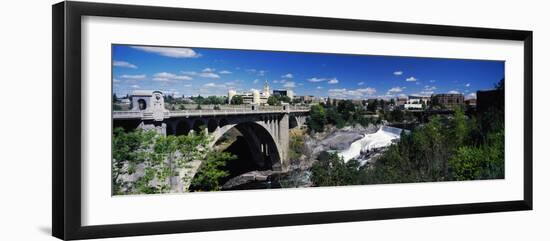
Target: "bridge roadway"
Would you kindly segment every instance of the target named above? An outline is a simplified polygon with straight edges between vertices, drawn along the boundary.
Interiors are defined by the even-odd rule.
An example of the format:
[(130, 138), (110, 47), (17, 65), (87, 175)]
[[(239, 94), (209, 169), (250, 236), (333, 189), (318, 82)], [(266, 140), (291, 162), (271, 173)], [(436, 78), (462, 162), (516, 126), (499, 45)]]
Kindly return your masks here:
[(251, 106), (248, 107), (222, 107), (218, 110), (214, 109), (188, 110), (164, 110), (163, 113), (162, 119), (159, 119), (154, 117), (153, 112), (139, 111), (113, 111), (113, 115), (112, 118), (116, 120), (140, 119), (145, 120), (156, 120), (161, 121), (163, 119), (183, 117), (185, 118), (194, 117), (221, 116), (232, 116), (255, 115), (282, 114), (282, 113), (291, 114), (304, 114), (309, 112), (310, 108), (306, 107), (286, 106), (286, 108), (282, 106), (254, 106), (257, 108), (253, 110)]

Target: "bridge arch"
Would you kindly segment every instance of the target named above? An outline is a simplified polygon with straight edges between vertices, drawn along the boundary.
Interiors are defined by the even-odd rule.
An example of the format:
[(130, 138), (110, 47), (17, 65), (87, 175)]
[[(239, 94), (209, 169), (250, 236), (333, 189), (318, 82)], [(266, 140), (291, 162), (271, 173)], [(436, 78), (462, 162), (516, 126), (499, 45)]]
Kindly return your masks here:
[[(216, 144), (221, 137), (231, 129), (235, 129), (242, 134), (242, 138), (246, 141), (253, 162), (257, 168), (265, 170), (267, 169), (280, 170), (282, 161), (279, 150), (280, 149), (277, 141), (266, 125), (263, 121), (253, 122), (255, 121), (247, 121), (245, 122), (230, 124), (226, 124), (216, 129), (213, 133), (213, 139), (211, 143), (212, 146)], [(223, 122), (223, 119), (220, 124)]]
[(185, 120), (181, 120), (176, 124), (175, 133), (177, 135), (187, 135), (191, 130), (191, 126), (189, 122)]
[(299, 127), (298, 117), (294, 116), (290, 116), (289, 119), (289, 128), (292, 129), (298, 127)]
[(211, 133), (215, 131), (218, 127), (218, 121), (214, 118), (210, 118), (207, 123), (207, 128), (209, 133)]
[(229, 123), (227, 119), (224, 118), (220, 120), (219, 123), (219, 127), (223, 127), (227, 125), (229, 124), (227, 123)]
[(193, 123), (192, 130), (197, 133), (198, 133), (203, 129), (201, 128), (207, 127), (204, 125), (206, 125), (205, 121), (201, 119), (196, 119)]

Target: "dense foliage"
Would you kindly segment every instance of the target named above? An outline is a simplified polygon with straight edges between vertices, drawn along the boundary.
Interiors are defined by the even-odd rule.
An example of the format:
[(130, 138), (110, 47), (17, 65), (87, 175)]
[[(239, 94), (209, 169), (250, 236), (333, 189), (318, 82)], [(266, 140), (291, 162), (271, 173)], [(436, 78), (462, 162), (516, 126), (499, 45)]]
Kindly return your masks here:
[(196, 104), (203, 105), (219, 105), (227, 103), (227, 98), (223, 96), (210, 96), (206, 97), (206, 98), (199, 95), (200, 96), (194, 97), (190, 97), (190, 99), (194, 101)]
[[(492, 179), (504, 177), (504, 128), (493, 128), (486, 132), (481, 130), (481, 123), (474, 117), (467, 120), (463, 111), (458, 109), (452, 117), (447, 119), (437, 116), (433, 117), (429, 122), (424, 125), (419, 126), (409, 133), (402, 132), (400, 140), (397, 144), (391, 145), (378, 159), (374, 165), (359, 167), (356, 161), (349, 161), (345, 163), (334, 154), (330, 155), (329, 161), (322, 161), (323, 157), (319, 157), (319, 161), (313, 166), (313, 181), (318, 186), (333, 185), (373, 184), (392, 183), (426, 182), (439, 181)], [(340, 181), (332, 180), (341, 177)], [(498, 122), (493, 124), (499, 126)]]
[(231, 99), (231, 103), (229, 104), (236, 105), (242, 105), (244, 102), (242, 96), (238, 95), (233, 96)]
[[(419, 125), (410, 132), (402, 132), (398, 142), (388, 147), (386, 151), (372, 165), (360, 166), (354, 159), (345, 163), (335, 154), (323, 154), (318, 157), (318, 162), (312, 167), (313, 175), (312, 179), (316, 186), (326, 186), (362, 184), (397, 183), (492, 179), (504, 178), (504, 128), (503, 81), (496, 86), (496, 90), (500, 92), (501, 100), (496, 100), (488, 111), (468, 115), (460, 108), (456, 108), (453, 115), (436, 115), (431, 117), (427, 123)], [(393, 118), (400, 121), (401, 115), (395, 111)]]
[(192, 181), (191, 184), (190, 190), (197, 191), (214, 191), (221, 190), (222, 184), (220, 180), (230, 175), (228, 171), (223, 169), (228, 161), (234, 160), (238, 157), (229, 153), (217, 151), (213, 151), (206, 156), (199, 169)]
[(282, 95), (272, 95), (268, 97), (267, 104), (271, 106), (279, 106), (283, 103), (291, 103), (292, 99), (291, 101), (290, 97)]
[[(171, 135), (165, 136), (153, 131), (146, 131), (139, 129), (128, 132), (121, 128), (114, 128), (113, 133), (112, 182), (112, 194), (121, 194), (165, 193), (170, 192), (173, 185), (173, 178), (179, 175), (178, 171), (184, 168), (189, 168), (189, 163), (194, 160), (203, 160), (196, 177), (199, 180), (191, 182), (202, 190), (219, 190), (219, 179), (228, 174), (217, 169), (225, 165), (225, 161), (232, 160), (234, 156), (224, 153), (212, 151), (209, 147), (210, 137), (202, 132), (201, 133), (176, 136)], [(178, 177), (182, 179), (187, 177)]]
[(360, 167), (359, 162), (353, 159), (345, 163), (344, 160), (335, 153), (322, 152), (319, 156), (318, 160), (312, 168), (312, 182), (319, 186), (331, 186), (354, 185), (361, 184), (361, 176), (365, 174)]
[(295, 161), (299, 159), (304, 153), (306, 150), (304, 141), (304, 133), (300, 130), (292, 130), (289, 135), (289, 139), (288, 156), (291, 161)]

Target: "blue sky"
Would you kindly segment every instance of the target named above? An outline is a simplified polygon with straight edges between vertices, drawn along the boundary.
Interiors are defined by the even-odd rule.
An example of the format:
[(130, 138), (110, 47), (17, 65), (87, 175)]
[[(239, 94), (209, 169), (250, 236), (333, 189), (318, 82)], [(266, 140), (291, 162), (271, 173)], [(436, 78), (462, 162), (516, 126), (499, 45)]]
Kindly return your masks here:
[(428, 96), (435, 93), (461, 93), (470, 98), (474, 97), (477, 90), (492, 89), (495, 83), (504, 78), (504, 62), (498, 61), (403, 57), (286, 52), (198, 48), (184, 48), (112, 45), (113, 77), (113, 91), (119, 96), (123, 96), (137, 89), (160, 90), (168, 94), (192, 96), (226, 95), (230, 88), (239, 92), (254, 89), (261, 90), (266, 80), (272, 89), (292, 89), (298, 95), (311, 95), (323, 97), (355, 99), (374, 98), (391, 98), (403, 95), (421, 95)]

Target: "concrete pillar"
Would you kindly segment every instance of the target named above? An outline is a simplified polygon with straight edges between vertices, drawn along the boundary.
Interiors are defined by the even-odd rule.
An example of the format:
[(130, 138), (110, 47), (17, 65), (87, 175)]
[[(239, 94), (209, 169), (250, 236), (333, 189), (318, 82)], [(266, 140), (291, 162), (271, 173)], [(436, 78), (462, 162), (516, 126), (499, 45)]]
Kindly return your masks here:
[(290, 165), (288, 158), (289, 136), (289, 115), (285, 113), (280, 120), (278, 124), (280, 125), (278, 127), (279, 131), (279, 135), (278, 139), (280, 150), (279, 149), (281, 160), (281, 166), (282, 170), (287, 171)]
[(276, 138), (278, 141), (280, 134), (280, 121), (281, 120), (277, 119), (276, 128)]
[(274, 132), (274, 124), (272, 116), (269, 116), (269, 129), (271, 134), (275, 133)]

